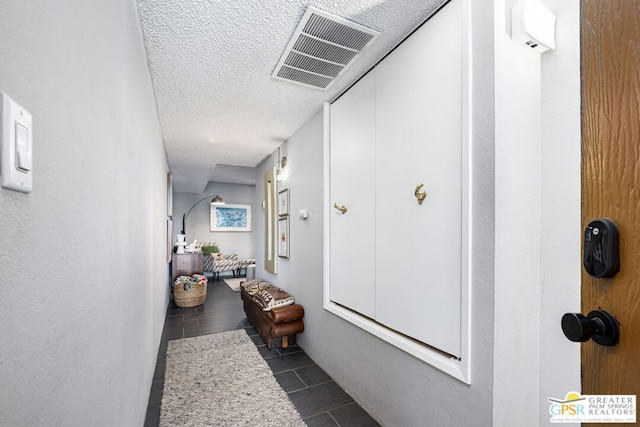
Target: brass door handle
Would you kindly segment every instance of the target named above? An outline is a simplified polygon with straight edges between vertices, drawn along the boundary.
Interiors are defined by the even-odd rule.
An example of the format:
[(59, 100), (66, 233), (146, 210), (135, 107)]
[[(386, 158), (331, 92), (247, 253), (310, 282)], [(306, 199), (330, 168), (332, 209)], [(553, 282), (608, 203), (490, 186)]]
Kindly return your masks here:
[(334, 203), (333, 207), (338, 210), (343, 214), (345, 214), (347, 212), (347, 208), (343, 205), (344, 206), (338, 206), (337, 203)]
[(421, 183), (416, 186), (414, 193), (415, 196), (419, 205), (423, 205), (422, 204), (427, 195), (426, 191), (420, 192), (420, 190), (424, 185), (425, 184)]

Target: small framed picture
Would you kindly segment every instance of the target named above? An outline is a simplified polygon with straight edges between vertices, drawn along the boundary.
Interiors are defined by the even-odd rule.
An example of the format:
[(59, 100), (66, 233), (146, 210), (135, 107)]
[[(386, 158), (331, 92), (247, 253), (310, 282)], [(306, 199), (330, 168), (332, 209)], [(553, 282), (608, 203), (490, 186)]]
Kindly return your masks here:
[(289, 250), (290, 246), (289, 237), (289, 216), (279, 218), (278, 225), (278, 256), (284, 258), (289, 258)]
[(172, 175), (169, 173), (167, 173), (167, 216), (171, 218), (173, 213), (173, 192)]
[(278, 208), (279, 216), (284, 216), (289, 215), (289, 189), (284, 189), (279, 192), (278, 197)]
[(167, 248), (166, 259), (167, 263), (171, 263), (172, 259), (173, 247), (173, 235), (172, 220), (170, 216), (168, 219), (167, 217)]

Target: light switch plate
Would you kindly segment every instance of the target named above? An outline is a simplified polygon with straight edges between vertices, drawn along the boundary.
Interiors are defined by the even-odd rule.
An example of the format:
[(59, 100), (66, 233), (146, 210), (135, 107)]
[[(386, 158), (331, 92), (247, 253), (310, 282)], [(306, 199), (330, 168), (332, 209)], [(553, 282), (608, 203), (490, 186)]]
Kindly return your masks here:
[(33, 172), (32, 161), (33, 152), (32, 137), (32, 115), (4, 93), (0, 93), (0, 143), (1, 147), (0, 156), (0, 181), (2, 187), (30, 194), (32, 190), (32, 176)]

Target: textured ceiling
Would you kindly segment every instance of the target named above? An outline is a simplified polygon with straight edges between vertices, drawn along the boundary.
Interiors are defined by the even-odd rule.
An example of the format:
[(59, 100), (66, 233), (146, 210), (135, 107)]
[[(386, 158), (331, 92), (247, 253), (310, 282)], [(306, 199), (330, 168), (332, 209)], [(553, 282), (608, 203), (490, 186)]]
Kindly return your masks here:
[[(169, 162), (177, 191), (200, 192), (209, 180), (232, 182), (234, 173), (230, 166), (255, 167), (293, 134), (322, 107), (323, 102), (332, 100), (367, 71), (442, 4), (445, 0), (155, 0), (138, 0), (138, 8)], [(310, 88), (272, 78), (271, 74), (305, 10), (310, 5), (381, 32), (380, 36), (336, 82), (328, 91)], [(247, 176), (245, 168), (240, 175)]]

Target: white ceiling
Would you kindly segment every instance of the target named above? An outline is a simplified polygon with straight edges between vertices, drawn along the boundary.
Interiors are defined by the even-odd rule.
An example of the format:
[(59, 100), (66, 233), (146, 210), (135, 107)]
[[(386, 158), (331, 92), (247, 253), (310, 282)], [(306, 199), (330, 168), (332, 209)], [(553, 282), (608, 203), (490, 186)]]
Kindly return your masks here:
[[(138, 9), (150, 67), (165, 144), (176, 191), (201, 192), (210, 180), (220, 182), (245, 182), (250, 171), (274, 151), (318, 111), (324, 102), (334, 99), (381, 59), (446, 0), (138, 0)], [(380, 38), (326, 91), (277, 80), (271, 74), (305, 10), (310, 5), (381, 32)]]

